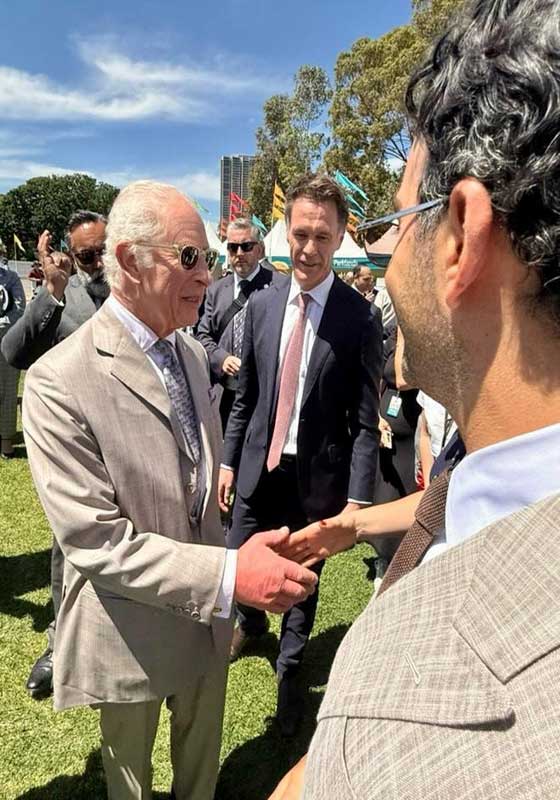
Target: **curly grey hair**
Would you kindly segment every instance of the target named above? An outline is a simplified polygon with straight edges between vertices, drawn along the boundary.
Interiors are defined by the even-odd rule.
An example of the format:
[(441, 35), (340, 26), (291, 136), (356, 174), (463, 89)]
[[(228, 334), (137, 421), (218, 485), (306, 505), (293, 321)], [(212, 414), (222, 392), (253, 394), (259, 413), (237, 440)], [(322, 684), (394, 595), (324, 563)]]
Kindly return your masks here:
[(240, 217), (228, 223), (226, 234), (231, 230), (249, 230), (251, 239), (256, 242), (261, 243), (263, 238), (260, 229), (249, 219)]
[[(424, 141), (429, 152), (420, 191), (422, 200), (447, 198), (460, 178), (475, 177), (488, 189), (495, 210), (509, 234), (514, 250), (522, 262), (538, 271), (540, 278), (540, 291), (530, 301), (551, 316), (560, 326), (560, 0), (475, 0), (440, 39), (429, 58), (412, 77), (406, 94), (406, 106), (414, 134)], [(425, 215), (425, 227), (429, 227), (442, 213), (442, 207)]]

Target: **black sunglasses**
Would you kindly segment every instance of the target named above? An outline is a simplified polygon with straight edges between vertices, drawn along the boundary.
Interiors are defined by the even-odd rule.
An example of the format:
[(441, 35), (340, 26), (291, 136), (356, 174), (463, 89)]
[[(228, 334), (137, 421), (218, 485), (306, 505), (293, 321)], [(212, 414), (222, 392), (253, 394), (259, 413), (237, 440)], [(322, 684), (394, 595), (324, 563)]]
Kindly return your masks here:
[(140, 246), (153, 248), (172, 249), (178, 255), (181, 266), (187, 270), (193, 269), (201, 256), (204, 258), (207, 268), (211, 271), (216, 265), (220, 255), (218, 251), (210, 248), (206, 249), (199, 248), (193, 245), (163, 244), (139, 241), (135, 243)]
[(227, 243), (227, 251), (232, 254), (237, 254), (239, 247), (243, 253), (251, 252), (258, 243), (254, 241), (245, 241), (240, 243), (230, 242)]
[(74, 258), (81, 264), (84, 266), (91, 266), (98, 260), (102, 259), (105, 252), (105, 247), (100, 248), (89, 248), (79, 251), (73, 253)]

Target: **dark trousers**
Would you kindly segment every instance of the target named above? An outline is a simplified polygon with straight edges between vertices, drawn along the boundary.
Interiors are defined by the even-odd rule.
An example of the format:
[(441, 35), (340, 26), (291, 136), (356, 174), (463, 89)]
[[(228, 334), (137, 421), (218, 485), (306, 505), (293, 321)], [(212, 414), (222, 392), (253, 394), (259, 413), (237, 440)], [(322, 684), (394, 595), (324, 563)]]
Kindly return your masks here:
[(225, 436), (227, 424), (232, 407), (236, 396), (236, 392), (224, 387), (220, 403), (219, 411), (222, 425), (222, 431)]
[[(234, 504), (231, 527), (227, 537), (227, 547), (237, 549), (254, 533), (278, 528), (287, 525), (292, 532), (310, 523), (303, 510), (299, 498), (295, 458), (284, 458), (278, 468), (269, 473), (265, 469), (254, 495), (249, 500), (237, 495)], [(277, 677), (295, 674), (301, 664), (305, 647), (312, 630), (318, 601), (318, 583), (315, 592), (304, 601), (297, 604), (283, 615), (280, 642), (280, 651), (277, 661)], [(258, 634), (264, 632), (266, 621), (265, 612), (237, 603), (238, 624), (249, 634)], [(324, 561), (320, 562), (311, 569), (320, 577)]]
[(51, 650), (54, 650), (54, 641), (56, 625), (56, 621), (60, 608), (62, 600), (64, 569), (64, 556), (60, 547), (56, 539), (53, 534), (53, 541), (51, 553), (51, 592), (54, 610), (54, 619), (49, 625), (47, 631), (48, 641), (48, 645)]

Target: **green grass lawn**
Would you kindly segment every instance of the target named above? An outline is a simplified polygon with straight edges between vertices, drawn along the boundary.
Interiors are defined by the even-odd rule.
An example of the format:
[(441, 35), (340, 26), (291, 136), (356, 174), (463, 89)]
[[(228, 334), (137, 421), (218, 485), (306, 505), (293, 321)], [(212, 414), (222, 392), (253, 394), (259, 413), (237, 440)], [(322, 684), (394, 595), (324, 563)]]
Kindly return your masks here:
[[(100, 756), (97, 714), (86, 707), (54, 714), (51, 699), (38, 702), (29, 698), (24, 687), (32, 663), (45, 647), (44, 631), (52, 615), (49, 590), (50, 531), (34, 491), (22, 443), (18, 444), (16, 460), (0, 462), (0, 780), (0, 800), (102, 800), (106, 797)], [(266, 721), (275, 709), (275, 664), (280, 618), (272, 618), (271, 632), (262, 643), (231, 667), (224, 724), (221, 771), (216, 796), (217, 800), (265, 800), (282, 775), (306, 751), (334, 653), (345, 631), (370, 598), (372, 584), (368, 577), (368, 563), (372, 549), (365, 544), (332, 559), (323, 572), (320, 601), (314, 631), (306, 653), (305, 677), (310, 685), (306, 723), (299, 737), (287, 744)], [(167, 798), (171, 777), (168, 753), (168, 725), (164, 711), (154, 751), (154, 798)]]

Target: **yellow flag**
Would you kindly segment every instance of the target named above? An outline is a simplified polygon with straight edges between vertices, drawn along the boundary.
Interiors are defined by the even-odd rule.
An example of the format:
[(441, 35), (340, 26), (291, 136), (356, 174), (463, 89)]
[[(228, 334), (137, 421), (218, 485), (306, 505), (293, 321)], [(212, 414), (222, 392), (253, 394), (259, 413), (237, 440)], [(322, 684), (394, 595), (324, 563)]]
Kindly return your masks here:
[(359, 221), (359, 218), (355, 214), (350, 211), (348, 215), (347, 228), (348, 232), (354, 237), (356, 233), (356, 227)]
[(273, 195), (272, 218), (273, 223), (278, 219), (284, 219), (286, 199), (283, 191), (277, 182), (275, 182)]
[(17, 246), (21, 252), (25, 253), (25, 249), (21, 241), (17, 235), (13, 233), (14, 249), (14, 251), (16, 246)]

